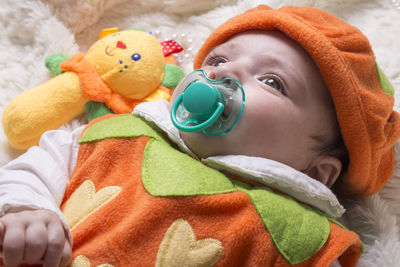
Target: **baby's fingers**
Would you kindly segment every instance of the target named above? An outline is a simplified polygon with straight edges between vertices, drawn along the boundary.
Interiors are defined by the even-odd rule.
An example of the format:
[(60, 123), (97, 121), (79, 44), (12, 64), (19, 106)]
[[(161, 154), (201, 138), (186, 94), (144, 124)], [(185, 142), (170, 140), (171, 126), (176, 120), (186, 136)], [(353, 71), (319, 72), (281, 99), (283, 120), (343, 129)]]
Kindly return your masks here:
[(47, 234), (48, 240), (47, 245), (47, 249), (43, 262), (43, 267), (52, 267), (59, 266), (60, 264), (62, 254), (64, 247), (66, 237), (65, 236), (64, 230), (61, 224), (59, 223), (53, 222), (48, 225), (47, 230)]
[(67, 240), (66, 239), (65, 243), (61, 259), (60, 266), (64, 267), (69, 265), (68, 264), (70, 263), (71, 259), (72, 250), (70, 242)]
[(21, 224), (15, 224), (13, 227), (9, 227), (5, 233), (3, 244), (3, 260), (4, 264), (8, 267), (17, 266), (22, 263), (23, 258), (24, 254), (25, 240), (25, 227)]
[(2, 221), (1, 220), (0, 218), (0, 257), (2, 260), (3, 256), (3, 247), (2, 249), (4, 235), (5, 227)]
[(0, 254), (2, 250), (1, 247), (3, 243), (4, 234), (5, 228), (4, 224), (1, 220), (0, 218)]
[(26, 242), (24, 256), (24, 262), (30, 264), (36, 264), (41, 263), (41, 260), (46, 250), (47, 238), (47, 231), (46, 226), (42, 223), (35, 223), (28, 226), (26, 230), (25, 235)]

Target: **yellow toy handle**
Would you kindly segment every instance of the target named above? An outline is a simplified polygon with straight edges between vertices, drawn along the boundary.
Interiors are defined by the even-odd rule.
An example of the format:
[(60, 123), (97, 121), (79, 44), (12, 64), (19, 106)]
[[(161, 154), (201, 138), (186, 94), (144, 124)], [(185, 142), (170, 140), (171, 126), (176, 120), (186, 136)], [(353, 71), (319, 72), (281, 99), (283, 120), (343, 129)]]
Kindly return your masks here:
[(21, 149), (27, 149), (33, 145), (37, 145), (42, 134), (46, 131), (57, 128), (66, 123), (85, 111), (85, 104), (88, 100), (84, 95), (81, 89), (80, 81), (78, 75), (73, 72), (66, 72), (42, 84), (19, 95), (10, 102), (5, 109), (2, 115), (2, 122), (4, 131), (10, 143), (14, 148)]

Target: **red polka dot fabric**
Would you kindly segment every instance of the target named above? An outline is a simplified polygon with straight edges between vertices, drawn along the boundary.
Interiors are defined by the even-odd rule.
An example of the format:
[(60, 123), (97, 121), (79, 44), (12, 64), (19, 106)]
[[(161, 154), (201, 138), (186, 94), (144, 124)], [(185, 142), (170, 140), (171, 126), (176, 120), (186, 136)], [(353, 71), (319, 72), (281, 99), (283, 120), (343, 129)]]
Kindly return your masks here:
[(172, 40), (168, 40), (168, 41), (161, 42), (162, 49), (165, 57), (166, 57), (171, 54), (176, 53), (178, 53), (182, 51), (183, 49), (176, 41)]

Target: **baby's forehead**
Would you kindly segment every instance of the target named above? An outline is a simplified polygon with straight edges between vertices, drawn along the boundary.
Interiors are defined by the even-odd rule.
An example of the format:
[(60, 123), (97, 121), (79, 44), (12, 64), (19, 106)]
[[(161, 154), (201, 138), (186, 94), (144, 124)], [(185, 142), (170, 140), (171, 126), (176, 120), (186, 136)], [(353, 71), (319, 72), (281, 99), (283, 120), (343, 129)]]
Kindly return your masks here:
[(232, 36), (223, 42), (217, 45), (212, 49), (208, 52), (208, 54), (215, 53), (215, 52), (234, 51), (238, 49), (242, 48), (242, 46), (250, 42), (254, 37), (251, 33), (255, 31), (247, 31), (245, 32), (239, 33)]
[(302, 64), (306, 61), (309, 63), (314, 64), (314, 62), (308, 52), (294, 40), (283, 33), (279, 31), (255, 30), (250, 30), (238, 33), (230, 37), (230, 38), (219, 44), (209, 51), (208, 56), (214, 54), (219, 54), (221, 53), (229, 55), (229, 53), (240, 55), (253, 56), (253, 60), (260, 61), (265, 60), (274, 63), (283, 60), (290, 62), (296, 61), (297, 63)]
[(279, 31), (275, 30), (248, 30), (233, 35), (219, 44), (209, 51), (210, 54), (212, 51), (231, 50), (242, 49), (250, 53), (259, 48), (263, 48), (267, 49), (273, 46), (281, 47), (291, 49), (289, 48), (295, 47), (299, 50), (304, 50), (296, 41), (289, 37), (285, 34)]
[(233, 36), (234, 37), (230, 38), (224, 42), (218, 45), (211, 50), (209, 52), (217, 50), (218, 53), (218, 50), (232, 50), (237, 49), (238, 45), (239, 41), (240, 43), (240, 38)]

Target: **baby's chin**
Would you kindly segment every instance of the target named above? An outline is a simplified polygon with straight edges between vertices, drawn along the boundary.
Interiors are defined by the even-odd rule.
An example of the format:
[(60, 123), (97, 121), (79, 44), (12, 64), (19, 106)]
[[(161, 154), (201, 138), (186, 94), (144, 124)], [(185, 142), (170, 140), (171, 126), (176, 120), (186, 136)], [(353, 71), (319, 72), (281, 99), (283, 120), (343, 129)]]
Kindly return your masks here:
[(180, 131), (180, 136), (185, 143), (188, 148), (199, 158), (206, 158), (212, 156), (228, 154), (230, 153), (226, 149), (225, 143), (223, 137), (214, 137), (208, 136), (202, 132), (184, 132)]
[(240, 136), (238, 136), (238, 133), (233, 130), (224, 135), (218, 136), (209, 136), (202, 132), (184, 132), (180, 131), (180, 137), (182, 138), (186, 145), (197, 157), (202, 159), (213, 156), (228, 155), (237, 155), (256, 156), (258, 155), (253, 155), (253, 151), (249, 151), (249, 148)]

